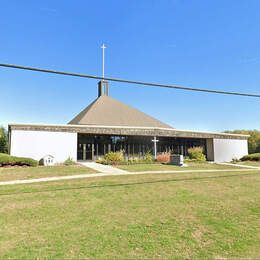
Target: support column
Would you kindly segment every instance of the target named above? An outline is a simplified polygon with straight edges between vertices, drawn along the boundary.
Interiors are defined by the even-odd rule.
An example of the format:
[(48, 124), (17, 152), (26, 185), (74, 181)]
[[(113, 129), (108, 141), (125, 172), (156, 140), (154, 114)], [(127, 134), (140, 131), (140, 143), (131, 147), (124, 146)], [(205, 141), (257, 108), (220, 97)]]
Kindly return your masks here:
[(91, 154), (92, 157), (91, 160), (94, 160), (94, 153), (95, 147), (94, 149), (94, 144), (92, 142), (91, 147), (92, 156)]
[(82, 158), (84, 162), (86, 159), (86, 144), (83, 144), (83, 156), (82, 157), (84, 158)]

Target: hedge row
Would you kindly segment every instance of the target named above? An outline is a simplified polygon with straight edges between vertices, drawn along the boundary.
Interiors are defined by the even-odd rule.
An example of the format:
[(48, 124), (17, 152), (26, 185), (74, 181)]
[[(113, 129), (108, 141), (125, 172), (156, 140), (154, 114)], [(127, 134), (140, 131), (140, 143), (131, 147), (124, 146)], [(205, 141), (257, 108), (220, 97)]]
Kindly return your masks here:
[(260, 153), (253, 153), (255, 154), (250, 154), (245, 156), (241, 158), (241, 161), (260, 161)]
[(32, 167), (38, 166), (38, 161), (34, 160), (30, 158), (26, 158), (20, 157), (11, 156), (7, 154), (0, 153), (0, 166), (34, 166)]
[(138, 156), (129, 158), (126, 159), (124, 155), (123, 151), (118, 151), (116, 152), (110, 152), (104, 155), (105, 156), (95, 161), (98, 163), (99, 163), (107, 165), (120, 165), (137, 164), (152, 163), (154, 162), (152, 154), (151, 155), (148, 151), (143, 157), (144, 158), (139, 158)]

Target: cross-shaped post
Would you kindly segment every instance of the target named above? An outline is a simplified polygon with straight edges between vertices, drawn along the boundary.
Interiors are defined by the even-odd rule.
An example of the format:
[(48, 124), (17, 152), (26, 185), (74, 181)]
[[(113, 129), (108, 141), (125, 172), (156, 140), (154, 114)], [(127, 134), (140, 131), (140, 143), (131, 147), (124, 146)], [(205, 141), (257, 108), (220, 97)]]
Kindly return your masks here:
[(106, 45), (105, 47), (104, 42), (101, 47), (102, 49), (102, 75), (103, 79), (105, 75), (105, 51)]
[(159, 142), (159, 141), (156, 137), (155, 135), (154, 138), (151, 140), (154, 144), (154, 157), (155, 161), (157, 157), (157, 142)]

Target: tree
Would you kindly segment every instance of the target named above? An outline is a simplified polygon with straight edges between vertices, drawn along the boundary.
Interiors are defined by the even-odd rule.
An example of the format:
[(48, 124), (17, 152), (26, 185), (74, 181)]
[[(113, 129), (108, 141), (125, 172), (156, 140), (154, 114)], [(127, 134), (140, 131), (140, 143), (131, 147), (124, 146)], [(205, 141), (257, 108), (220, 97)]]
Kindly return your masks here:
[(6, 129), (4, 127), (0, 127), (0, 153), (7, 153), (8, 151), (8, 135)]
[(226, 133), (241, 134), (245, 134), (250, 135), (250, 136), (248, 140), (248, 146), (249, 154), (254, 153), (259, 153), (260, 151), (260, 131), (258, 130), (235, 130), (233, 131), (225, 131)]

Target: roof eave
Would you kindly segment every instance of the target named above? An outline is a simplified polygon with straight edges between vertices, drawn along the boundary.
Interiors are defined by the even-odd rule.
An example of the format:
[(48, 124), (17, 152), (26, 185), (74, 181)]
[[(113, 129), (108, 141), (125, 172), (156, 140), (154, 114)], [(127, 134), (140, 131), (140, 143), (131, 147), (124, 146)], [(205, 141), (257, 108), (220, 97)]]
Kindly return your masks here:
[(110, 134), (117, 133), (115, 134), (125, 133), (129, 132), (129, 135), (133, 135), (135, 133), (141, 135), (144, 133), (144, 135), (149, 135), (149, 133), (157, 134), (161, 136), (166, 136), (179, 137), (184, 136), (182, 137), (199, 138), (220, 138), (225, 139), (223, 138), (234, 139), (246, 139), (250, 137), (250, 135), (236, 134), (223, 133), (211, 132), (197, 131), (176, 129), (172, 128), (152, 127), (144, 127), (122, 126), (114, 126), (92, 125), (80, 125), (44, 124), (31, 124), (13, 123), (8, 125), (9, 129), (23, 130), (48, 131), (58, 131), (94, 133), (99, 134), (106, 134), (104, 133)]

